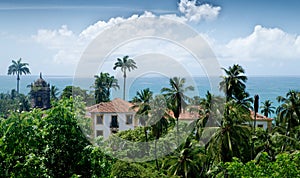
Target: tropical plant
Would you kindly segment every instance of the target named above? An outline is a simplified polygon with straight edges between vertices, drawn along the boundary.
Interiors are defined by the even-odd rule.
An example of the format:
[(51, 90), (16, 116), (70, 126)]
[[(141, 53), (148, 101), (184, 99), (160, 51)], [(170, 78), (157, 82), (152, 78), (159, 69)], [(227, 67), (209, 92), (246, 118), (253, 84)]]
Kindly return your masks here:
[(50, 89), (50, 96), (51, 100), (58, 100), (59, 90), (55, 85), (52, 85)]
[(224, 110), (225, 102), (225, 100), (221, 97), (216, 96), (212, 95), (208, 90), (204, 98), (201, 98), (200, 103), (200, 108), (199, 113), (200, 117), (199, 118), (196, 122), (196, 139), (198, 140), (202, 139), (202, 141), (206, 141), (207, 138), (202, 137), (202, 133), (205, 127), (213, 127), (220, 126)]
[(30, 64), (26, 63), (22, 63), (22, 59), (20, 58), (18, 61), (12, 60), (12, 64), (9, 66), (8, 71), (8, 75), (16, 75), (17, 77), (17, 94), (19, 94), (19, 87), (20, 75), (25, 74), (23, 75), (30, 74), (30, 71), (28, 67), (26, 67)]
[(174, 77), (169, 79), (170, 88), (162, 88), (161, 91), (165, 97), (167, 102), (168, 107), (173, 113), (177, 123), (176, 125), (177, 135), (177, 143), (179, 146), (179, 132), (178, 123), (180, 114), (182, 110), (183, 109), (187, 106), (187, 102), (190, 98), (186, 95), (184, 94), (188, 91), (193, 91), (194, 89), (194, 87), (193, 86), (189, 86), (185, 87), (185, 82), (186, 82), (185, 78)]
[(269, 115), (274, 113), (275, 112), (275, 108), (276, 107), (272, 106), (273, 101), (272, 103), (270, 100), (265, 100), (267, 101), (261, 102), (262, 106), (260, 107), (261, 109), (261, 113), (264, 114), (265, 117), (268, 117)]
[(178, 150), (179, 154), (175, 154), (168, 157), (164, 160), (163, 168), (167, 168), (168, 175), (171, 176), (178, 176), (187, 178), (190, 177), (200, 177), (205, 175), (207, 168), (208, 170), (207, 165), (208, 157), (205, 153), (205, 152), (204, 148), (199, 145), (196, 140), (192, 140), (189, 136), (183, 144), (182, 144)]
[[(90, 144), (80, 129), (73, 111), (73, 99), (64, 99), (57, 102), (53, 107), (48, 110), (42, 111), (38, 109), (34, 109), (30, 112), (26, 112), (20, 113), (16, 112), (12, 113), (7, 119), (0, 119), (0, 177), (70, 177), (74, 174), (83, 176), (84, 177), (90, 177), (91, 163), (82, 164), (81, 162), (84, 156), (84, 148)], [(88, 161), (95, 161), (93, 158)]]
[(127, 73), (127, 69), (130, 73), (130, 71), (135, 69), (137, 68), (136, 63), (134, 60), (129, 58), (129, 56), (124, 56), (122, 59), (118, 58), (117, 57), (117, 61), (114, 65), (113, 69), (116, 70), (117, 68), (121, 68), (121, 70), (123, 73), (124, 80), (123, 87), (123, 98), (125, 101), (126, 85), (126, 81)]
[(237, 157), (244, 160), (248, 160), (250, 156), (250, 151), (249, 153), (250, 148), (251, 128), (249, 127), (249, 123), (251, 119), (250, 112), (245, 110), (241, 105), (237, 104), (233, 101), (229, 102), (226, 102), (224, 115), (220, 127), (214, 127), (207, 128), (203, 131), (214, 129), (214, 133), (209, 141), (206, 146), (209, 154), (215, 161), (219, 162), (221, 161), (226, 162), (231, 161), (233, 157)]
[(298, 132), (298, 130), (293, 131), (296, 128), (300, 125), (300, 96), (299, 92), (292, 90), (290, 90), (286, 95), (286, 97), (279, 96), (277, 99), (281, 104), (277, 109), (276, 111), (277, 115), (277, 119), (276, 122), (278, 122), (278, 125), (285, 128), (286, 132), (285, 134), (286, 138), (286, 142), (284, 143), (282, 147), (282, 152), (286, 147), (289, 143), (289, 137), (291, 137), (291, 133), (296, 132)]
[(167, 132), (168, 128), (168, 121), (166, 117), (170, 117), (169, 116), (166, 112), (166, 105), (165, 98), (161, 95), (157, 95), (151, 102), (150, 120), (149, 122), (151, 126), (152, 130), (152, 134), (155, 138), (154, 147), (154, 152), (157, 170), (159, 170), (158, 160), (157, 155), (157, 142), (162, 135)]
[(105, 102), (110, 101), (110, 96), (111, 88), (115, 89), (119, 89), (118, 80), (113, 77), (115, 76), (110, 76), (110, 74), (108, 73), (103, 73), (101, 72), (99, 76), (97, 75), (93, 76), (96, 78), (95, 81), (94, 87), (95, 91), (95, 97), (96, 103)]
[(251, 177), (255, 178), (266, 177), (299, 177), (300, 173), (298, 168), (300, 165), (300, 152), (296, 151), (291, 154), (289, 153), (283, 153), (276, 156), (276, 160), (272, 160), (267, 153), (263, 152), (261, 158), (257, 160), (253, 160), (249, 162), (245, 163), (241, 162), (240, 160), (236, 158), (231, 162), (225, 163), (224, 168), (226, 170), (217, 174), (211, 176), (216, 177), (227, 177), (231, 178), (240, 177)]
[(245, 71), (244, 70), (240, 65), (236, 64), (232, 65), (234, 66), (227, 68), (229, 69), (222, 68), (224, 71), (226, 75), (227, 76), (223, 76), (223, 81), (220, 82), (220, 90), (223, 90), (225, 93), (226, 97), (226, 101), (228, 101), (231, 99), (235, 98), (245, 91), (246, 86), (245, 83), (247, 81), (247, 77), (244, 75)]
[[(144, 133), (146, 141), (147, 143), (148, 141), (148, 128), (147, 124), (149, 117), (149, 113), (151, 109), (150, 104), (150, 100), (152, 99), (153, 93), (149, 88), (142, 90), (137, 92), (135, 97), (133, 99), (134, 106), (132, 107), (133, 109), (138, 108), (136, 115), (138, 118), (141, 125), (144, 126)], [(147, 151), (148, 149), (148, 144), (147, 146)]]

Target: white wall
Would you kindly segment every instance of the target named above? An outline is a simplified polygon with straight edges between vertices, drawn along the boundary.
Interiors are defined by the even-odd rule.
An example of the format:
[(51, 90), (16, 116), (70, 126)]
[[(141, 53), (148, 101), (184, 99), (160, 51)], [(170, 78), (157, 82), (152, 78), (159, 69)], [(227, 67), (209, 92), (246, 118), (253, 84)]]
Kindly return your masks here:
[[(261, 121), (257, 120), (256, 123), (256, 128), (258, 128), (258, 125), (263, 125), (264, 130), (266, 130), (268, 127), (268, 121)], [(254, 122), (253, 120), (251, 124), (252, 124), (253, 126)]]
[[(112, 116), (116, 115), (118, 116), (119, 130), (120, 131), (125, 130), (134, 129), (134, 125), (135, 121), (134, 117), (134, 113), (128, 112), (129, 113), (95, 113), (93, 114), (94, 130), (94, 135), (96, 138), (97, 130), (103, 130), (103, 135), (104, 139), (106, 139), (110, 136), (111, 132), (110, 128), (111, 118)], [(127, 123), (126, 125), (126, 115), (133, 115), (133, 117), (132, 124), (128, 125)], [(97, 115), (101, 115), (102, 114), (103, 116), (103, 124), (101, 125), (97, 124)]]

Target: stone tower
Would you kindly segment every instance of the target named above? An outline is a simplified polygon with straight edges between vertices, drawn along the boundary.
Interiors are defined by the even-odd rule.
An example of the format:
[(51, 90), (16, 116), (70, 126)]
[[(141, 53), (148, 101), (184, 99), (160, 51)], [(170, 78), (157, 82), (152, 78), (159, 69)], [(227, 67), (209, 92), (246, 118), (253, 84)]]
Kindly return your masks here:
[(51, 107), (50, 102), (50, 86), (42, 77), (42, 73), (40, 73), (40, 78), (36, 80), (32, 85), (31, 83), (31, 89), (30, 93), (31, 97), (31, 102), (32, 108), (36, 108), (47, 109)]

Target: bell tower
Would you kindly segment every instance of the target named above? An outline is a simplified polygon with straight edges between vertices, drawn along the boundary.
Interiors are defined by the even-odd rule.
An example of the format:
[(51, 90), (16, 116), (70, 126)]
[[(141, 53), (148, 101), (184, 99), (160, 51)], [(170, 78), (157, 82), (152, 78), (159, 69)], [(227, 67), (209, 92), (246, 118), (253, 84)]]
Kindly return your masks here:
[(50, 86), (42, 77), (42, 73), (40, 73), (40, 77), (32, 84), (31, 85), (31, 89), (30, 93), (31, 97), (31, 102), (32, 108), (36, 108), (47, 109), (51, 107), (50, 102)]

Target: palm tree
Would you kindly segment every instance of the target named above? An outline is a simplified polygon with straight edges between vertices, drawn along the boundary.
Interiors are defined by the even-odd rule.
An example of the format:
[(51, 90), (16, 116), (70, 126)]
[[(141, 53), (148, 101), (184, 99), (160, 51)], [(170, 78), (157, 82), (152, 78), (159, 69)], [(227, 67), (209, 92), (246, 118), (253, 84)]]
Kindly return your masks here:
[(221, 121), (224, 108), (224, 102), (225, 102), (223, 98), (212, 95), (208, 90), (207, 93), (204, 99), (203, 97), (200, 101), (200, 108), (199, 112), (200, 118), (195, 122), (197, 122), (196, 125), (197, 132), (196, 133), (196, 139), (199, 140), (205, 127), (211, 127), (220, 126)]
[(268, 117), (270, 113), (271, 114), (275, 112), (275, 108), (276, 107), (272, 106), (273, 101), (272, 103), (270, 100), (266, 100), (265, 102), (261, 102), (262, 104), (261, 108), (260, 106), (261, 110), (261, 113), (264, 114), (265, 117)]
[(149, 125), (150, 124), (152, 128), (152, 133), (155, 137), (155, 143), (154, 148), (155, 158), (157, 170), (159, 170), (158, 162), (157, 157), (157, 142), (160, 137), (165, 133), (167, 132), (168, 124), (166, 117), (170, 117), (169, 116), (166, 112), (166, 103), (164, 98), (162, 95), (158, 95), (150, 102), (151, 106)]
[(17, 94), (19, 94), (19, 87), (20, 75), (25, 74), (23, 75), (30, 74), (30, 71), (28, 67), (26, 67), (30, 64), (26, 63), (22, 63), (21, 60), (22, 60), (21, 57), (18, 61), (12, 60), (12, 64), (9, 66), (8, 71), (8, 75), (17, 75)]
[(117, 68), (121, 68), (121, 70), (123, 73), (124, 80), (123, 91), (123, 98), (125, 101), (125, 95), (126, 91), (125, 93), (126, 85), (126, 80), (127, 74), (126, 76), (127, 69), (130, 73), (130, 71), (135, 69), (137, 68), (136, 64), (134, 60), (129, 58), (129, 56), (124, 56), (122, 59), (118, 58), (117, 57), (117, 61), (114, 65), (113, 69), (116, 70)]
[(199, 145), (197, 141), (192, 139), (188, 136), (185, 143), (181, 145), (181, 147), (177, 150), (179, 151), (179, 155), (173, 155), (169, 157), (165, 160), (165, 164), (169, 166), (170, 165), (168, 169), (168, 175), (171, 176), (178, 176), (186, 178), (191, 177), (202, 177), (207, 169), (208, 156), (205, 154), (205, 150)]
[(232, 101), (226, 103), (225, 109), (228, 110), (224, 114), (220, 127), (215, 127), (215, 132), (210, 140), (206, 146), (208, 152), (213, 159), (218, 162), (222, 161), (225, 162), (231, 161), (233, 157), (237, 157), (246, 160), (250, 158), (248, 151), (250, 150), (250, 146), (251, 128), (245, 123), (249, 123), (251, 121), (250, 112), (247, 112), (242, 106)]
[[(286, 97), (279, 96), (277, 99), (281, 104), (277, 109), (276, 111), (277, 115), (278, 118), (277, 118), (276, 122), (279, 122), (279, 126), (285, 127), (286, 131), (285, 135), (286, 137), (286, 141), (284, 145), (282, 147), (282, 151), (284, 150), (287, 143), (289, 139), (287, 138), (291, 136), (291, 132), (300, 125), (300, 93), (296, 91), (292, 90), (290, 90), (286, 95)], [(297, 132), (297, 129), (294, 130)]]
[(179, 133), (178, 122), (179, 116), (183, 108), (187, 106), (187, 100), (191, 99), (190, 98), (184, 94), (188, 91), (193, 91), (195, 87), (191, 86), (185, 87), (185, 78), (174, 77), (169, 80), (170, 88), (162, 88), (161, 91), (165, 97), (168, 104), (169, 109), (173, 111), (174, 116), (176, 119), (177, 125), (176, 123), (177, 135), (177, 144), (179, 144)]
[(56, 86), (52, 85), (50, 89), (50, 98), (53, 100), (57, 100), (57, 98), (58, 100), (59, 90)]
[(246, 87), (245, 82), (247, 81), (247, 77), (244, 75), (243, 75), (245, 72), (243, 68), (239, 65), (238, 64), (234, 64), (233, 66), (228, 68), (228, 70), (224, 68), (222, 68), (224, 71), (226, 75), (227, 76), (223, 76), (223, 81), (220, 82), (220, 90), (222, 90), (225, 92), (226, 96), (226, 101), (228, 101), (233, 98), (238, 96), (239, 94), (244, 92)]
[(95, 89), (95, 95), (96, 103), (105, 102), (109, 101), (110, 100), (110, 96), (111, 88), (115, 89), (119, 89), (118, 80), (113, 77), (115, 76), (110, 76), (110, 74), (108, 73), (103, 73), (101, 72), (99, 76), (97, 75), (93, 76), (96, 78), (95, 81), (94, 87)]
[[(138, 108), (136, 115), (139, 119), (141, 125), (144, 126), (144, 131), (146, 142), (148, 142), (147, 130), (148, 130), (147, 124), (149, 116), (149, 113), (151, 109), (150, 104), (150, 100), (152, 99), (153, 93), (149, 88), (148, 88), (141, 91), (138, 91), (136, 95), (133, 99), (134, 105), (132, 108)], [(147, 151), (148, 149), (148, 144), (147, 146)]]

